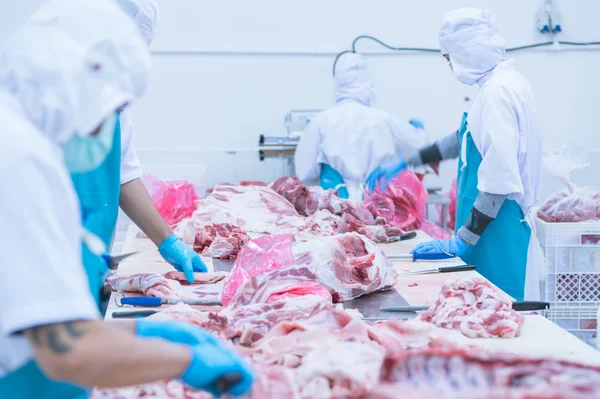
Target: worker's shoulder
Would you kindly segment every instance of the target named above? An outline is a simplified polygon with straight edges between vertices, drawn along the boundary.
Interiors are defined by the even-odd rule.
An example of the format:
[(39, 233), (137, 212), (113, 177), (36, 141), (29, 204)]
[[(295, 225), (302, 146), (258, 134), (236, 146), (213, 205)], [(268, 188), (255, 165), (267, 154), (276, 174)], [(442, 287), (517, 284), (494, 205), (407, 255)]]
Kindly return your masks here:
[(342, 114), (347, 115), (364, 115), (366, 120), (384, 120), (392, 116), (388, 112), (380, 109), (365, 105), (357, 101), (346, 101), (339, 103), (334, 106), (324, 110), (320, 113), (324, 118), (328, 118), (330, 116)]
[(502, 95), (509, 93), (516, 93), (530, 90), (530, 82), (519, 72), (516, 69), (512, 68), (496, 74), (482, 87), (482, 92), (489, 96)]

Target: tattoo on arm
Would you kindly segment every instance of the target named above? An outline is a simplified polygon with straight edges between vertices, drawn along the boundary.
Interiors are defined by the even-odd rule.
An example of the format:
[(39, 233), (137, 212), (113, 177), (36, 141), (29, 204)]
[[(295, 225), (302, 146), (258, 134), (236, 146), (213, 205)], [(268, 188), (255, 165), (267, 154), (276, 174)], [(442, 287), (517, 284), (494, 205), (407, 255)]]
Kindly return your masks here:
[(40, 348), (47, 348), (58, 354), (64, 354), (71, 351), (73, 342), (81, 337), (85, 334), (85, 327), (79, 322), (67, 322), (63, 323), (34, 327), (28, 330), (27, 333), (34, 345)]

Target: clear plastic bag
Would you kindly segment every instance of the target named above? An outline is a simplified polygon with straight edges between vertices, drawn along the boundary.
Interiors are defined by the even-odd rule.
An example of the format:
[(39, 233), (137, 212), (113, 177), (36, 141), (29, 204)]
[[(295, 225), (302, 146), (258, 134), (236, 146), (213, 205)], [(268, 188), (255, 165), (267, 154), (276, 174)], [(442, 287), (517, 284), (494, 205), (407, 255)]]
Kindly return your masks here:
[(295, 262), (292, 251), (292, 236), (285, 234), (283, 235), (265, 235), (250, 241), (244, 246), (238, 255), (231, 272), (225, 281), (222, 293), (222, 302), (224, 306), (227, 306), (240, 287), (248, 280), (257, 275), (281, 267), (291, 265)]
[(187, 180), (168, 181), (162, 180), (148, 174), (144, 174), (142, 180), (150, 195), (155, 206), (162, 217), (169, 226), (173, 227), (182, 220), (192, 215), (196, 208), (195, 201), (199, 199), (193, 184)]
[(588, 187), (577, 187), (571, 181), (571, 174), (573, 170), (584, 168), (590, 165), (590, 161), (585, 149), (574, 143), (567, 143), (558, 151), (544, 152), (544, 164), (551, 173), (565, 183), (567, 190), (556, 192), (549, 198), (539, 210), (537, 214), (539, 218), (547, 222), (576, 222), (600, 220), (600, 189)]

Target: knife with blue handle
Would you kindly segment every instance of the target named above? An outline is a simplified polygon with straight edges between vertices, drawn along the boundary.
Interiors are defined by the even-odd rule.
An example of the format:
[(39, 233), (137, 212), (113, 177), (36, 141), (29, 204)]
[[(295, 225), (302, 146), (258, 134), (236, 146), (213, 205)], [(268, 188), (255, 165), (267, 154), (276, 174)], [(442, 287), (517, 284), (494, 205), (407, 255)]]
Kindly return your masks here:
[[(535, 311), (542, 310), (550, 308), (550, 303), (546, 302), (536, 301), (513, 301), (512, 304), (512, 309), (516, 311)], [(386, 307), (380, 308), (380, 311), (385, 312), (398, 312), (407, 313), (413, 312), (424, 311), (430, 308), (430, 305), (416, 305), (412, 306), (400, 306)]]
[(455, 255), (444, 251), (435, 252), (419, 253), (416, 252), (411, 254), (387, 254), (388, 259), (410, 259), (414, 262), (418, 260), (434, 261), (439, 260), (444, 260), (454, 258), (457, 256)]
[(136, 296), (132, 297), (125, 297), (121, 298), (117, 305), (120, 306), (127, 305), (147, 307), (158, 307), (165, 304), (171, 305), (181, 303), (191, 305), (214, 306), (221, 306), (221, 301), (210, 300), (200, 299), (163, 299), (158, 297), (144, 296)]

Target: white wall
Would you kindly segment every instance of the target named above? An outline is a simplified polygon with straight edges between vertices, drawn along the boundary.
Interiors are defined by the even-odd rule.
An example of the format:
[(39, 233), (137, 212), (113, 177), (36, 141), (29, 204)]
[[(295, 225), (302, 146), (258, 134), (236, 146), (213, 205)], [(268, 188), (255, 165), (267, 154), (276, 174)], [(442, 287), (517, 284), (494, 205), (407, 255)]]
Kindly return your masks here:
[[(248, 1), (240, 0), (159, 0), (161, 4), (161, 22), (154, 48), (154, 68), (147, 94), (133, 109), (136, 126), (136, 145), (143, 164), (149, 171), (161, 174), (164, 166), (200, 164), (206, 167), (206, 184), (245, 179), (273, 180), (284, 170), (278, 160), (259, 162), (256, 149), (259, 134), (284, 135), (283, 117), (290, 109), (327, 107), (331, 99), (331, 72), (334, 54), (349, 47), (353, 39), (360, 34), (371, 34), (393, 45), (437, 47), (437, 33), (443, 13), (453, 8), (468, 5), (492, 9), (509, 47), (549, 40), (535, 31), (535, 13), (542, 0), (411, 0), (311, 0), (297, 1), (263, 0)], [(600, 51), (554, 51), (543, 50), (513, 53), (520, 71), (531, 80), (541, 116), (545, 148), (557, 148), (568, 139), (573, 139), (592, 150), (600, 151), (600, 135), (598, 124)], [(464, 97), (474, 97), (476, 90), (456, 82), (439, 54), (381, 54), (381, 49), (366, 42), (359, 44), (359, 50), (380, 52), (368, 57), (378, 95), (378, 106), (398, 114), (423, 120), (433, 139), (457, 128), (462, 111), (470, 107)], [(560, 0), (564, 31), (560, 40), (583, 41), (600, 40), (600, 0)], [(0, 44), (5, 37), (40, 0), (21, 0), (4, 7), (0, 19)], [(441, 180), (428, 183), (447, 186), (456, 169), (446, 164)], [(593, 174), (583, 172), (577, 183), (592, 184)], [(549, 181), (545, 186), (545, 194), (560, 186)], [(596, 171), (600, 165), (595, 152)]]

